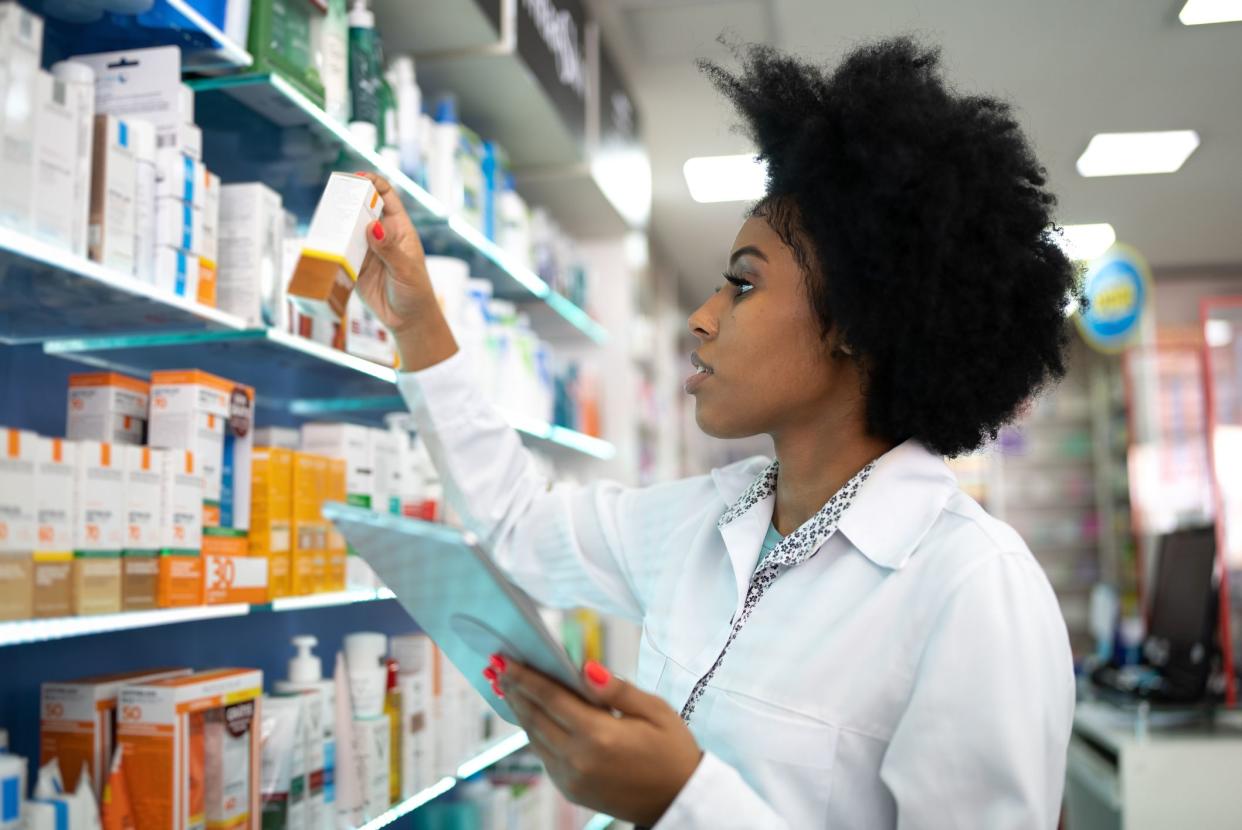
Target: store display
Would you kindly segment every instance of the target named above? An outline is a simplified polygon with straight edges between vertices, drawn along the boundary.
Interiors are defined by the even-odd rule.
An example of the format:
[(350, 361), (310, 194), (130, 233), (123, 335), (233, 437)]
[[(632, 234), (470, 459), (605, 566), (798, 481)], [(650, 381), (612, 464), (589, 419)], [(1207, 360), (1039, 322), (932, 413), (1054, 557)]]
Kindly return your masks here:
[[(135, 162), (135, 272), (139, 279), (157, 285), (156, 268), (156, 249), (158, 245), (176, 247), (177, 239), (160, 241), (157, 189), (158, 172), (156, 167), (157, 147), (156, 130), (152, 123), (138, 119), (131, 122)], [(174, 293), (185, 294), (183, 289)]]
[(0, 191), (0, 224), (23, 230), (30, 228), (30, 205), (34, 171), (32, 163), (34, 152), (37, 81), (42, 59), (43, 19), (25, 9), (14, 0), (0, 1), (0, 78), (6, 79), (0, 86), (3, 97), (4, 118), (0, 121), (0, 180), (6, 184)]

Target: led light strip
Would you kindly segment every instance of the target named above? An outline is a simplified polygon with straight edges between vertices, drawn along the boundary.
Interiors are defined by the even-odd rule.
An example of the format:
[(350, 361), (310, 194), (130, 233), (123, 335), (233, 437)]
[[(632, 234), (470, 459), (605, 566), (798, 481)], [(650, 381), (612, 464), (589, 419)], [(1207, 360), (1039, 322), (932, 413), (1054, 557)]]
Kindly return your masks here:
[(135, 611), (93, 616), (25, 620), (0, 623), (0, 646), (25, 644), (107, 632), (174, 624), (184, 622), (247, 615), (251, 606), (244, 604), (203, 606), (145, 611)]

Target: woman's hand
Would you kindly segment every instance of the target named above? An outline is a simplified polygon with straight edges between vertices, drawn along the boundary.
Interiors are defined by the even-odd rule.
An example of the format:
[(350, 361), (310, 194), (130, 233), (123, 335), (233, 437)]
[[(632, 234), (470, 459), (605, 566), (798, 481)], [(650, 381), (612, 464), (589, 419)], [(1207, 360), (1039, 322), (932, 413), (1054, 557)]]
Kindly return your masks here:
[(532, 748), (538, 753), (558, 789), (574, 803), (641, 825), (655, 825), (696, 770), (703, 753), (678, 714), (662, 700), (616, 678), (598, 663), (588, 662), (584, 671), (587, 682), (607, 709), (591, 705), (559, 683), (530, 668), (497, 656), (485, 674), (496, 684), (528, 734)]
[(371, 249), (363, 263), (355, 289), (369, 308), (393, 335), (402, 359), (402, 370), (413, 371), (429, 367), (453, 355), (457, 347), (436, 297), (427, 269), (425, 255), (420, 239), (397, 193), (386, 179), (374, 173), (359, 173), (372, 181), (383, 202), (383, 217), (368, 229), (367, 238)]

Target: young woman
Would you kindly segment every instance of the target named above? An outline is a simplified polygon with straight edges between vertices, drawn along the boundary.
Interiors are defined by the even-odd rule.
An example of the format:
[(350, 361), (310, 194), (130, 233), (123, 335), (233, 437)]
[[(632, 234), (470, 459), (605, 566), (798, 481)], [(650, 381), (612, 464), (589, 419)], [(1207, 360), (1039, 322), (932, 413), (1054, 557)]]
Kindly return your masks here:
[(589, 706), (550, 679), (498, 656), (488, 673), (518, 715), (554, 781), (571, 800), (633, 822), (671, 828), (1053, 828), (1057, 823), (1074, 698), (1071, 656), (1056, 597), (1022, 539), (961, 492), (943, 459), (978, 448), (1063, 370), (1066, 302), (1075, 289), (1075, 270), (1050, 237), (1054, 198), (1008, 106), (993, 98), (956, 95), (938, 72), (938, 55), (905, 38), (863, 45), (831, 72), (764, 48), (749, 48), (736, 75), (710, 64), (705, 71), (741, 113), (769, 169), (768, 193), (749, 214), (726, 256), (723, 284), (689, 319), (699, 344), (687, 384), (701, 429), (720, 438), (769, 433), (777, 460), (750, 460), (701, 476), (640, 490), (607, 483), (574, 488), (541, 480), (518, 438), (475, 388), (433, 296), (419, 240), (389, 184), (376, 177), (386, 207), (357, 289), (395, 335), (407, 372), (399, 381), (454, 505), (512, 578), (545, 604), (588, 607), (642, 621), (641, 657), (634, 686), (592, 663), (584, 673), (613, 712)]

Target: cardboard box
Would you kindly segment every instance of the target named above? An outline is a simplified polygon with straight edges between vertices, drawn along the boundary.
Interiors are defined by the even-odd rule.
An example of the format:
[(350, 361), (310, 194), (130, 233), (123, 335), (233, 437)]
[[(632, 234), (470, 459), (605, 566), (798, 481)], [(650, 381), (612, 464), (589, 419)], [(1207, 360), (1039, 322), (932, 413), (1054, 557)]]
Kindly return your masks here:
[(33, 553), (36, 543), (37, 521), (36, 468), (38, 437), (33, 433), (11, 429), (0, 429), (0, 537), (0, 620), (29, 618), (32, 614)]
[(397, 364), (396, 343), (386, 328), (365, 305), (360, 296), (355, 294), (349, 299), (343, 324), (342, 349), (352, 355), (392, 368)]
[(402, 798), (409, 798), (438, 781), (435, 753), (436, 741), (434, 732), (437, 726), (431, 715), (435, 664), (437, 659), (435, 644), (425, 634), (412, 634), (391, 637), (391, 652), (399, 667), (399, 688), (401, 699), (401, 786)]
[(268, 325), (282, 329), (280, 305), (283, 301), (284, 287), (280, 282), (284, 244), (284, 214), (280, 195), (261, 183), (238, 183), (221, 186), (218, 222), (218, 307), (257, 326)]
[(371, 433), (374, 463), (373, 474), (373, 494), (370, 507), (377, 512), (395, 515), (400, 515), (402, 442), (407, 440), (404, 434), (400, 434), (384, 429), (373, 429)]
[(181, 53), (177, 46), (150, 47), (75, 56), (74, 60), (91, 66), (96, 72), (96, 111), (122, 117), (142, 118), (156, 126), (158, 147), (174, 147), (178, 143), (181, 126), (189, 122), (184, 119), (187, 104), (185, 91), (181, 82)]
[(161, 147), (156, 154), (157, 181), (156, 194), (157, 198), (169, 198), (179, 200), (200, 211), (204, 209), (207, 183), (206, 170), (201, 163), (190, 156), (172, 147)]
[(300, 431), (294, 428), (282, 427), (258, 427), (255, 431), (255, 447), (276, 447), (296, 451), (300, 449)]
[(89, 225), (91, 178), (91, 160), (94, 125), (95, 78), (94, 71), (87, 65), (72, 61), (61, 61), (51, 67), (53, 75), (67, 85), (68, 104), (75, 110), (75, 168), (73, 174), (73, 204), (71, 252), (80, 257), (87, 257)]
[(78, 230), (77, 224), (81, 211), (86, 208), (75, 199), (78, 194), (75, 183), (78, 170), (78, 132), (79, 108), (66, 83), (41, 70), (36, 74), (35, 113), (34, 170), (33, 185), (28, 194), (30, 201), (31, 230), (34, 236), (66, 250), (73, 250)]
[(289, 595), (291, 591), (290, 581), (292, 520), (293, 452), (285, 448), (260, 446), (254, 449), (252, 469), (252, 503), (250, 536), (251, 555), (265, 558), (268, 562), (269, 600)]
[(57, 438), (38, 438), (36, 453), (35, 489), (37, 513), (37, 532), (33, 560), (33, 617), (40, 618), (69, 616), (72, 612), (72, 580), (74, 507), (74, 484), (77, 444)]
[(297, 452), (293, 458), (293, 523), (291, 537), (291, 592), (295, 595), (305, 595), (323, 590), (327, 573), (328, 524), (322, 517), (322, 506), (328, 486), (329, 461), (326, 457), (306, 452)]
[(70, 376), (68, 394), (67, 435), (70, 440), (85, 440), (124, 444), (142, 444), (148, 410), (150, 385), (146, 381), (113, 372), (76, 373)]
[(30, 224), (30, 202), (34, 173), (34, 144), (36, 128), (35, 102), (38, 91), (36, 78), (42, 59), (43, 20), (15, 2), (0, 3), (0, 75), (8, 79), (0, 87), (0, 142), (0, 195), (0, 224), (26, 231)]
[(202, 229), (202, 244), (199, 259), (199, 282), (197, 295), (200, 303), (214, 307), (218, 304), (219, 211), (220, 207), (221, 185), (219, 177), (212, 173), (206, 172), (204, 183), (204, 203)]
[(44, 682), (41, 687), (40, 766), (57, 758), (67, 793), (74, 791), (83, 766), (89, 770), (97, 798), (101, 796), (111, 765), (115, 740), (117, 699), (120, 690), (125, 685), (188, 675), (191, 670), (182, 668), (166, 668), (95, 676), (60, 682)]
[(200, 282), (202, 275), (200, 260), (195, 254), (172, 248), (158, 247), (155, 252), (155, 283), (158, 287), (179, 297), (190, 299), (197, 299), (200, 292)]
[(165, 472), (164, 451), (143, 447), (119, 448), (125, 459), (125, 502), (126, 534), (122, 559), (122, 610), (148, 610), (158, 607), (157, 598), (159, 564), (158, 558), (162, 534), (162, 513), (163, 479)]
[(382, 202), (370, 180), (360, 176), (333, 172), (313, 216), (308, 233), (288, 287), (288, 297), (300, 313), (331, 322), (339, 322), (343, 317), (364, 259), (369, 250), (366, 234), (370, 225), (382, 216)]
[(83, 441), (79, 443), (75, 475), (75, 515), (74, 533), (75, 559), (73, 565), (73, 603), (75, 614), (118, 613), (121, 609), (121, 555), (125, 533), (124, 459), (118, 448), (106, 442)]
[(219, 669), (185, 676), (124, 686), (119, 693), (120, 716), (116, 734), (125, 759), (127, 779), (137, 827), (185, 830), (197, 826), (258, 830), (260, 823), (260, 732), (262, 671), (249, 669)]
[[(326, 537), (327, 552), (324, 579), (321, 590), (330, 591), (344, 591), (347, 586), (347, 568), (348, 546), (344, 537), (331, 522), (325, 522), (327, 530)], [(342, 459), (328, 459), (328, 466), (325, 484), (324, 501), (346, 502), (346, 462)]]
[(183, 122), (176, 128), (173, 148), (201, 163), (202, 159), (202, 131), (191, 122)]
[(114, 116), (96, 115), (93, 141), (91, 203), (88, 248), (90, 258), (124, 274), (133, 275), (136, 268), (135, 232), (136, 228), (136, 162), (127, 124)]
[(201, 249), (204, 234), (203, 227), (204, 211), (178, 198), (163, 196), (156, 199), (156, 246), (178, 249), (197, 255)]
[(203, 514), (203, 479), (192, 452), (185, 450), (165, 450), (163, 454), (164, 468), (161, 482), (161, 538), (156, 601), (159, 607), (177, 607), (202, 604), (203, 563), (201, 557)]
[(375, 489), (375, 463), (372, 430), (359, 425), (340, 423), (307, 423), (301, 427), (301, 444), (304, 451), (329, 457), (343, 459), (346, 463), (346, 499), (349, 504), (371, 508)]

